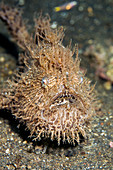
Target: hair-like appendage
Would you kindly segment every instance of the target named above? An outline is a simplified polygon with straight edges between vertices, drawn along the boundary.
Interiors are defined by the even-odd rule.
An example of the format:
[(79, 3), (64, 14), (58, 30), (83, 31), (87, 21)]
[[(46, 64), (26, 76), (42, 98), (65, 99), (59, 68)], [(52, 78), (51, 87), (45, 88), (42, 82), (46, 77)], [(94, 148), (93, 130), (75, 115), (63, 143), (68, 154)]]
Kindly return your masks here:
[(19, 11), (15, 8), (11, 8), (7, 5), (5, 5), (2, 3), (0, 3), (0, 19), (4, 21), (3, 22), (8, 26), (8, 28), (12, 35), (15, 40), (21, 48), (25, 49), (25, 46), (24, 41), (30, 39), (29, 33), (28, 32), (26, 28), (26, 22), (22, 20), (22, 12), (20, 9)]

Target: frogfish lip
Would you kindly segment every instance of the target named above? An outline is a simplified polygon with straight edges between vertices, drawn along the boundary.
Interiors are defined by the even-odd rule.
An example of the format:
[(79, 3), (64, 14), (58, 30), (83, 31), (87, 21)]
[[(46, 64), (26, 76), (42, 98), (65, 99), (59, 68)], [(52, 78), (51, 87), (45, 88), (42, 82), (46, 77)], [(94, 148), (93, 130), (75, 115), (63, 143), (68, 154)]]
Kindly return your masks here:
[(49, 106), (50, 109), (54, 107), (59, 107), (65, 105), (69, 105), (67, 106), (71, 105), (69, 106), (76, 105), (78, 104), (76, 103), (82, 103), (83, 107), (84, 105), (84, 103), (81, 98), (77, 93), (65, 90), (65, 91), (59, 93), (51, 99), (51, 102)]
[[(50, 104), (45, 110), (41, 111), (41, 116), (44, 121), (50, 123), (52, 125), (60, 126), (61, 125), (66, 127), (71, 127), (71, 124), (74, 124), (75, 119), (79, 117), (79, 113), (82, 112), (85, 114), (85, 107), (83, 102), (78, 94), (71, 92), (67, 90), (66, 90), (53, 97)], [(69, 124), (68, 122), (70, 122), (70, 126)]]

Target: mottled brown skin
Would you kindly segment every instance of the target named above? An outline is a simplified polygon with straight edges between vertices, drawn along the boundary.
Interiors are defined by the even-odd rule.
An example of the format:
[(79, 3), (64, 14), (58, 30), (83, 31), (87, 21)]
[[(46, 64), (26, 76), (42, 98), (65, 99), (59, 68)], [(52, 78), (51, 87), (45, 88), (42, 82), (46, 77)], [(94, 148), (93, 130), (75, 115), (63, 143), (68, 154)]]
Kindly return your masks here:
[(75, 144), (75, 141), (79, 142), (80, 134), (84, 137), (86, 137), (86, 132), (88, 128), (89, 121), (95, 112), (95, 97), (93, 91), (94, 85), (92, 88), (90, 85), (90, 81), (84, 76), (79, 67), (80, 63), (78, 56), (77, 47), (76, 50), (76, 56), (75, 60), (73, 59), (74, 51), (75, 50), (71, 51), (71, 47), (69, 46), (65, 48), (62, 44), (62, 40), (64, 35), (62, 27), (58, 29), (51, 29), (50, 20), (48, 16), (43, 19), (40, 15), (39, 19), (35, 19), (35, 34), (34, 38), (30, 35), (28, 33), (23, 22), (20, 14), (17, 9), (8, 7), (2, 4), (0, 8), (0, 18), (6, 23), (14, 38), (17, 42), (20, 47), (25, 50), (25, 55), (21, 56), (25, 65), (23, 72), (19, 72), (14, 76), (13, 80), (7, 80), (7, 90), (5, 87), (2, 91), (0, 97), (0, 108), (5, 108), (11, 110), (14, 115), (25, 123), (27, 127), (31, 132), (31, 137), (35, 132), (37, 140), (38, 137), (39, 141), (42, 136), (48, 138), (49, 136), (52, 140), (57, 139), (59, 145), (62, 138), (63, 142), (67, 141), (70, 143)]

